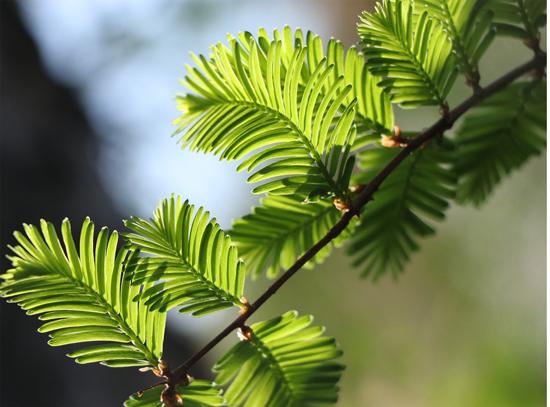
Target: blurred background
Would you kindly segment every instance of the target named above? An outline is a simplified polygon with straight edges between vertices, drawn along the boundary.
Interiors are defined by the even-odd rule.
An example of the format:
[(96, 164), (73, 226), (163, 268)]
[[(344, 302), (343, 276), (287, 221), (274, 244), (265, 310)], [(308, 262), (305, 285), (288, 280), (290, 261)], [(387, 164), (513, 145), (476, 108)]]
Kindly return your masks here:
[[(234, 173), (235, 163), (220, 162), (215, 157), (178, 150), (170, 121), (177, 116), (174, 100), (190, 51), (206, 53), (210, 45), (237, 31), (280, 28), (286, 24), (342, 39), (348, 46), (356, 42), (356, 15), (374, 3), (362, 0), (77, 0), (1, 0), (0, 200), (1, 247), (12, 242), (11, 232), (24, 222), (35, 223), (42, 217), (58, 223), (66, 216), (77, 223), (88, 214), (98, 224), (121, 229), (121, 219), (134, 215), (149, 217), (159, 200), (175, 192), (210, 210), (224, 227), (229, 227), (232, 219), (245, 215), (257, 201), (243, 175)], [(546, 360), (546, 156), (534, 159), (508, 179), (481, 209), (452, 207), (446, 222), (438, 225), (438, 235), (423, 242), (422, 250), (397, 280), (386, 277), (375, 283), (361, 279), (342, 250), (336, 251), (322, 266), (299, 273), (253, 319), (274, 317), (290, 309), (313, 314), (342, 345), (346, 367), (339, 406), (541, 406), (545, 404)], [(64, 355), (67, 350), (48, 347), (46, 337), (35, 332), (39, 324), (13, 305), (0, 300), (0, 407), (117, 406), (131, 393), (152, 382), (151, 376), (131, 370), (118, 370), (97, 366), (78, 366)], [(200, 319), (171, 314), (166, 336), (166, 358), (176, 365), (204, 344), (235, 315), (231, 312)], [(481, 66), (485, 82), (529, 58), (529, 53), (516, 41), (496, 41)], [(430, 108), (412, 112), (398, 112), (397, 121), (404, 129), (421, 129), (431, 123), (438, 113)], [(223, 351), (237, 339), (231, 335), (194, 370), (196, 376), (210, 377), (209, 369)], [(248, 283), (248, 297), (253, 299), (270, 283), (262, 279)], [(451, 101), (462, 100), (468, 91), (459, 83)]]

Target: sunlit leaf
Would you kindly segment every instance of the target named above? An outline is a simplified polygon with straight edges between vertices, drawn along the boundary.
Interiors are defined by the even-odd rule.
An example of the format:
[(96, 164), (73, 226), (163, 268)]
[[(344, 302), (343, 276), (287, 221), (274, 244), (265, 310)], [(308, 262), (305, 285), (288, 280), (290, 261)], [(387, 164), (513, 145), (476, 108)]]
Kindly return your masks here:
[(48, 343), (53, 346), (76, 344), (87, 344), (67, 355), (82, 364), (96, 362), (113, 367), (140, 366), (156, 366), (161, 356), (165, 322), (165, 314), (153, 311), (142, 301), (132, 303), (131, 299), (140, 292), (142, 286), (132, 286), (123, 276), (126, 262), (132, 256), (127, 249), (117, 250), (118, 236), (117, 231), (111, 233), (104, 227), (94, 239), (94, 224), (88, 218), (83, 223), (78, 246), (73, 239), (69, 220), (63, 221), (60, 240), (53, 225), (42, 220), (40, 226), (24, 225), (25, 233), (15, 232), (18, 245), (11, 248), (15, 255), (9, 257), (14, 267), (2, 275), (4, 281), (0, 287), (0, 295), (17, 304), (31, 315), (38, 315), (40, 320), (45, 321), (38, 331), (48, 333), (51, 338)]
[(254, 324), (250, 328), (249, 340), (244, 340), (236, 345), (218, 361), (213, 370), (217, 373), (216, 381), (227, 388), (225, 395), (229, 406), (302, 407), (336, 403), (338, 396), (338, 382), (344, 368), (333, 360), (343, 354), (334, 339), (322, 335), (324, 328), (311, 325), (313, 318), (309, 315), (299, 317), (296, 312), (288, 312), (280, 317)]
[(125, 224), (132, 232), (125, 235), (132, 246), (148, 256), (136, 257), (130, 269), (132, 284), (155, 283), (143, 291), (136, 297), (155, 310), (166, 311), (177, 306), (182, 307), (179, 312), (189, 312), (197, 316), (234, 306), (242, 306), (241, 299), (243, 293), (245, 272), (236, 248), (229, 237), (202, 207), (197, 209), (192, 205), (178, 197), (162, 200), (153, 217), (149, 220), (133, 217)]
[(447, 96), (454, 82), (457, 72), (451, 41), (446, 34), (442, 26), (435, 21), (426, 10), (419, 10), (413, 1), (400, 1), (386, 0), (376, 4), (375, 12), (365, 12), (361, 15), (358, 30), (363, 46), (363, 51), (367, 58), (367, 66), (372, 73), (385, 78), (379, 83), (389, 94), (392, 102), (400, 104), (404, 109), (425, 105), (445, 105)]
[[(273, 278), (277, 276), (279, 272), (289, 267), (302, 255), (328, 232), (340, 218), (341, 214), (330, 201), (321, 200), (306, 203), (305, 197), (297, 196), (283, 197), (266, 197), (262, 199), (261, 205), (253, 208), (252, 213), (234, 222), (232, 229), (229, 233), (232, 237), (247, 265), (248, 270), (255, 276), (267, 270), (267, 276)], [(328, 256), (334, 246), (338, 244), (347, 237), (347, 233), (343, 233), (340, 237), (322, 249), (308, 265), (320, 262)]]

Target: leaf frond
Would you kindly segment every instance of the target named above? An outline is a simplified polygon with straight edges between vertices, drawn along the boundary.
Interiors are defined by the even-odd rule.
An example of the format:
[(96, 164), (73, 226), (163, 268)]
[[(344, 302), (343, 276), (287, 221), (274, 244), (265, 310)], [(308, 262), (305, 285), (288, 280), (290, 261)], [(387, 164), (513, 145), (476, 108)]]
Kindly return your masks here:
[[(341, 41), (331, 38), (324, 47), (321, 37), (309, 31), (304, 35), (301, 29), (297, 29), (293, 32), (290, 27), (285, 26), (281, 32), (274, 30), (273, 35), (273, 40), (281, 40), (284, 44), (283, 49), (288, 55), (282, 59), (282, 65), (289, 67), (285, 62), (296, 48), (305, 48), (307, 53), (306, 60), (306, 68), (301, 73), (300, 89), (303, 89), (305, 84), (314, 72), (317, 66), (326, 59), (328, 65), (334, 66), (331, 81), (338, 81), (342, 76), (345, 84), (352, 87), (346, 99), (346, 103), (351, 103), (356, 99), (356, 123), (358, 128), (367, 128), (373, 130), (391, 130), (393, 126), (393, 113), (389, 99), (383, 89), (377, 86), (377, 82), (381, 79), (372, 75), (368, 70), (363, 56), (354, 45), (346, 51)], [(259, 41), (265, 43), (273, 41), (262, 28), (258, 34)], [(321, 91), (325, 94), (328, 90), (328, 86)]]
[(545, 135), (546, 129), (546, 81), (517, 82), (496, 94), (469, 112), (456, 134), (457, 155), (456, 172), (460, 177), (457, 195), (458, 201), (462, 203), (472, 203), (476, 205), (483, 203), (494, 189), (506, 175), (523, 165), (528, 159), (541, 153), (546, 145)]
[[(388, 94), (378, 84), (382, 78), (375, 76), (369, 72), (364, 56), (353, 46), (346, 51), (340, 41), (333, 39), (328, 40), (325, 53), (323, 49), (322, 38), (311, 32), (307, 32), (305, 44), (301, 44), (301, 30), (296, 30), (296, 39), (302, 46), (307, 48), (307, 63), (309, 70), (309, 75), (313, 74), (313, 68), (318, 66), (325, 57), (328, 64), (334, 66), (333, 77), (334, 82), (342, 76), (346, 84), (352, 87), (346, 103), (351, 103), (356, 100), (356, 112), (355, 121), (357, 129), (357, 138), (355, 142), (355, 146), (361, 146), (368, 135), (386, 133), (390, 133), (394, 124), (393, 112)], [(286, 26), (285, 31), (290, 29)]]
[[(319, 200), (315, 202), (307, 202), (305, 197), (295, 196), (273, 197), (269, 196), (262, 199), (260, 206), (253, 208), (252, 213), (234, 222), (230, 234), (253, 277), (259, 276), (266, 269), (268, 278), (274, 278), (283, 270), (289, 267), (302, 255), (328, 232), (340, 218), (341, 214), (332, 203), (324, 200)], [(323, 248), (305, 267), (322, 262), (328, 255), (334, 246), (338, 245), (348, 235), (345, 233), (330, 244)]]
[(494, 13), (488, 9), (479, 9), (484, 0), (471, 1), (457, 0), (416, 0), (420, 10), (424, 9), (419, 6), (424, 6), (426, 11), (442, 26), (444, 32), (452, 43), (453, 52), (456, 56), (456, 60), (460, 67), (461, 72), (464, 73), (469, 83), (477, 83), (479, 79), (478, 62), (494, 38), (496, 31), (490, 24)]
[[(371, 276), (375, 279), (390, 271), (395, 278), (402, 270), (413, 252), (419, 249), (418, 240), (435, 232), (429, 221), (443, 219), (450, 199), (454, 198), (456, 178), (450, 170), (454, 157), (453, 147), (444, 141), (442, 145), (431, 144), (416, 151), (393, 172), (380, 187), (373, 197), (373, 201), (368, 203), (363, 210), (359, 221), (351, 236), (351, 242), (348, 249), (350, 254), (354, 257), (354, 265), (363, 268), (363, 276)], [(358, 175), (356, 182), (366, 185), (399, 152), (399, 148), (374, 147), (361, 153), (360, 164), (365, 171)]]
[(456, 78), (457, 70), (451, 42), (440, 24), (435, 21), (425, 9), (418, 11), (415, 1), (386, 0), (376, 4), (375, 12), (363, 12), (357, 29), (363, 45), (363, 52), (367, 59), (367, 65), (373, 74), (384, 78), (379, 84), (389, 93), (392, 103), (398, 103), (404, 108), (412, 108), (425, 105), (446, 105), (445, 100)]
[(309, 32), (305, 37), (299, 29), (294, 33), (287, 27), (281, 32), (274, 30), (273, 40), (262, 29), (256, 39), (251, 33), (240, 33), (237, 38), (229, 37), (229, 47), (220, 43), (214, 46), (210, 57), (194, 56), (197, 67), (189, 67), (183, 83), (191, 93), (178, 98), (178, 106), (183, 115), (175, 121), (181, 131), (186, 130), (181, 140), (182, 146), (195, 150), (214, 153), (227, 160), (245, 159), (237, 169), (252, 172), (248, 182), (263, 183), (253, 189), (255, 193), (268, 193), (278, 195), (316, 193), (320, 191), (342, 197), (346, 195), (353, 160), (349, 153), (356, 137), (356, 121), (360, 121), (361, 131), (390, 127), (393, 120), (391, 109), (386, 97), (368, 72), (360, 55), (353, 49), (345, 53), (342, 44), (334, 40), (329, 41), (325, 54), (320, 38)]
[(229, 237), (202, 207), (197, 209), (187, 201), (182, 201), (181, 197), (173, 196), (169, 199), (164, 199), (154, 213), (154, 217), (148, 220), (134, 217), (124, 223), (132, 231), (125, 235), (131, 245), (149, 257), (139, 256), (128, 269), (133, 284), (149, 283), (153, 285), (135, 297), (155, 310), (166, 311), (177, 306), (181, 306), (180, 312), (190, 312), (196, 317), (225, 308), (243, 305), (240, 299), (243, 294), (245, 272), (243, 263), (240, 259), (236, 248)]
[(335, 403), (338, 397), (338, 382), (344, 367), (333, 360), (343, 354), (334, 339), (322, 335), (324, 329), (319, 326), (311, 326), (314, 317), (307, 315), (299, 317), (294, 310), (276, 318), (254, 324), (250, 327), (251, 331), (250, 339), (241, 341), (220, 359), (214, 367), (217, 376), (216, 381), (222, 385), (229, 385), (225, 393), (228, 404), (232, 406), (303, 407)]
[(513, 37), (528, 42), (534, 42), (538, 43), (540, 34), (539, 30), (546, 25), (546, 8), (547, 2), (544, 0), (485, 0), (484, 8), (491, 10), (494, 14), (494, 26), (496, 27), (498, 35)]
[(42, 219), (40, 227), (24, 224), (24, 234), (17, 231), (14, 235), (19, 244), (11, 248), (15, 255), (8, 256), (14, 266), (1, 277), (5, 280), (0, 286), (0, 295), (17, 304), (31, 315), (39, 315), (39, 319), (46, 322), (39, 328), (39, 332), (48, 333), (51, 338), (48, 343), (53, 346), (92, 343), (96, 343), (67, 354), (81, 364), (96, 362), (113, 367), (140, 366), (156, 366), (161, 356), (166, 315), (151, 310), (142, 302), (132, 302), (131, 298), (140, 292), (141, 286), (132, 286), (123, 277), (126, 262), (134, 255), (126, 249), (117, 250), (118, 236), (116, 231), (110, 233), (103, 227), (94, 241), (94, 224), (87, 218), (83, 223), (78, 246), (73, 239), (70, 222), (64, 219), (61, 229), (62, 235), (61, 241), (53, 225)]

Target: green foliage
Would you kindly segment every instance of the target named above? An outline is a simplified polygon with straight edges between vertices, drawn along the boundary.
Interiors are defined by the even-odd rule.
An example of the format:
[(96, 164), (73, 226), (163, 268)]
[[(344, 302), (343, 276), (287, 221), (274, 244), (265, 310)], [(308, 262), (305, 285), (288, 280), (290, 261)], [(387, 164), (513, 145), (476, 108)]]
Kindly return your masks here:
[[(307, 66), (309, 70), (305, 72), (304, 83), (314, 72), (314, 67), (318, 66), (325, 58), (328, 65), (334, 67), (332, 74), (332, 81), (337, 81), (342, 77), (346, 85), (351, 87), (345, 103), (351, 103), (356, 100), (356, 113), (355, 120), (359, 137), (370, 130), (377, 132), (387, 131), (393, 129), (393, 112), (387, 93), (377, 85), (381, 78), (376, 77), (369, 73), (363, 55), (353, 46), (346, 51), (340, 41), (333, 39), (328, 40), (325, 53), (323, 46), (322, 39), (308, 30), (304, 41), (301, 30), (297, 29), (294, 34), (294, 47), (307, 48)], [(287, 26), (283, 30), (281, 41), (291, 42), (292, 30)], [(265, 42), (269, 40), (264, 31), (260, 31), (260, 38), (265, 38)], [(279, 38), (278, 31), (274, 30), (274, 37)], [(326, 93), (327, 89), (321, 92)]]
[(376, 4), (375, 12), (363, 12), (358, 27), (359, 35), (364, 46), (363, 51), (366, 56), (368, 69), (375, 75), (385, 77), (379, 84), (387, 91), (393, 103), (398, 103), (404, 108), (412, 108), (424, 105), (445, 105), (445, 99), (453, 84), (457, 74), (455, 57), (451, 42), (441, 24), (435, 23), (426, 10), (419, 11), (415, 7), (415, 2), (387, 0)]
[(347, 102), (352, 104), (354, 97), (356, 102), (356, 110), (355, 120), (357, 131), (357, 137), (354, 144), (354, 148), (361, 147), (370, 134), (378, 136), (382, 133), (390, 133), (393, 127), (393, 113), (388, 94), (377, 83), (382, 79), (371, 74), (367, 68), (363, 55), (357, 52), (356, 48), (352, 47), (346, 52), (342, 43), (333, 39), (327, 43), (326, 57), (323, 53), (322, 39), (308, 31), (307, 40), (308, 64), (310, 68), (321, 63), (323, 58), (326, 58), (328, 64), (334, 66), (333, 79), (335, 81), (342, 76), (347, 86), (352, 86)]
[(232, 348), (213, 368), (217, 375), (216, 381), (222, 385), (229, 385), (225, 395), (229, 405), (236, 407), (240, 405), (273, 407), (277, 406), (294, 407), (303, 407), (336, 402), (338, 395), (337, 385), (343, 369), (342, 365), (336, 363), (332, 360), (343, 354), (333, 338), (321, 336), (325, 328), (311, 325), (313, 318), (309, 315), (298, 317), (297, 312), (288, 312), (280, 317), (254, 324), (250, 327), (252, 332), (249, 340), (243, 340)]
[(141, 292), (136, 298), (148, 305), (154, 310), (166, 311), (176, 306), (182, 306), (179, 312), (190, 312), (196, 317), (225, 308), (243, 305), (240, 299), (243, 294), (245, 272), (237, 251), (231, 240), (202, 207), (197, 210), (188, 201), (182, 202), (181, 198), (173, 196), (169, 199), (165, 199), (155, 211), (154, 218), (147, 220), (133, 217), (125, 224), (131, 231), (126, 236), (131, 246), (152, 257), (138, 257), (132, 263), (131, 272), (132, 284), (137, 285), (150, 282), (155, 284)]
[(490, 28), (490, 24), (493, 14), (490, 10), (479, 11), (479, 6), (484, 0), (471, 1), (457, 0), (417, 0), (418, 4), (425, 6), (425, 10), (439, 22), (443, 28), (444, 32), (451, 40), (454, 53), (461, 70), (466, 76), (470, 82), (475, 83), (479, 80), (478, 64), (479, 60), (492, 41), (496, 30)]
[[(218, 389), (214, 383), (204, 380), (195, 380), (186, 386), (176, 386), (177, 393), (185, 407), (203, 407), (207, 406), (216, 407), (226, 405), (220, 389)], [(125, 407), (163, 407), (164, 405), (160, 400), (161, 393), (163, 389), (162, 387), (158, 387), (145, 391), (141, 396), (133, 395), (124, 404)]]
[[(355, 122), (357, 130), (357, 137), (351, 149), (355, 150), (363, 146), (367, 140), (373, 136), (378, 137), (382, 134), (390, 133), (393, 128), (393, 112), (388, 93), (377, 84), (382, 79), (371, 74), (367, 68), (363, 55), (357, 52), (356, 47), (351, 47), (345, 54), (343, 46), (340, 42), (332, 39), (327, 43), (327, 62), (335, 67), (334, 73), (336, 77), (343, 76), (345, 83), (351, 86), (350, 98), (356, 98), (356, 109)], [(321, 39), (317, 36), (308, 36), (308, 52), (320, 59), (322, 55)], [(315, 57), (309, 57), (310, 62)]]
[(51, 338), (48, 343), (53, 346), (99, 342), (68, 354), (79, 363), (99, 362), (104, 365), (114, 367), (139, 366), (156, 366), (161, 356), (166, 315), (151, 310), (141, 301), (132, 303), (131, 298), (140, 292), (140, 286), (132, 286), (123, 278), (125, 262), (131, 254), (125, 249), (117, 251), (118, 235), (116, 231), (110, 234), (106, 228), (102, 228), (94, 243), (94, 224), (87, 218), (82, 226), (78, 251), (72, 236), (70, 223), (66, 219), (62, 225), (62, 245), (52, 224), (42, 220), (39, 228), (32, 225), (24, 225), (25, 234), (16, 231), (15, 237), (19, 244), (11, 249), (15, 254), (9, 257), (13, 267), (2, 276), (4, 281), (0, 287), (0, 295), (16, 303), (30, 315), (40, 315), (39, 319), (46, 322), (39, 328), (39, 332), (48, 333)]
[[(161, 358), (166, 312), (174, 307), (197, 316), (236, 306), (242, 315), (175, 373), (161, 368), (161, 375), (172, 383), (237, 325), (243, 338), (213, 367), (219, 384), (228, 388), (224, 398), (216, 384), (199, 379), (175, 390), (185, 406), (238, 406), (299, 407), (336, 403), (343, 366), (334, 361), (343, 354), (333, 338), (323, 336), (324, 327), (312, 326), (313, 317), (292, 312), (248, 327), (242, 325), (258, 307), (284, 283), (290, 272), (250, 306), (243, 296), (246, 263), (253, 277), (265, 272), (272, 278), (293, 264), (325, 236), (335, 238), (308, 261), (307, 266), (323, 260), (335, 246), (351, 235), (350, 253), (365, 275), (377, 278), (387, 271), (396, 276), (419, 246), (419, 240), (434, 233), (433, 221), (443, 219), (450, 201), (458, 193), (459, 202), (481, 203), (505, 175), (545, 148), (546, 82), (539, 80), (514, 84), (494, 95), (467, 114), (453, 142), (442, 138), (419, 147), (415, 143), (398, 158), (409, 157), (386, 171), (387, 165), (404, 150), (381, 145), (403, 147), (409, 141), (394, 129), (392, 102), (407, 108), (435, 105), (448, 112), (446, 98), (460, 70), (477, 94), (462, 106), (480, 101), (478, 62), (497, 31), (521, 38), (541, 57), (538, 29), (545, 24), (545, 3), (541, 0), (385, 0), (377, 4), (374, 12), (363, 12), (358, 28), (365, 55), (332, 39), (324, 46), (319, 36), (286, 27), (270, 36), (261, 28), (256, 36), (246, 31), (212, 47), (210, 56), (193, 56), (197, 67), (189, 67), (183, 83), (189, 93), (177, 98), (181, 116), (176, 120), (183, 147), (218, 155), (222, 159), (242, 161), (237, 169), (251, 172), (248, 182), (259, 183), (252, 192), (268, 194), (250, 214), (235, 222), (229, 237), (207, 212), (176, 196), (163, 200), (150, 220), (133, 217), (127, 223), (126, 246), (118, 250), (118, 234), (103, 228), (95, 239), (93, 222), (85, 219), (77, 251), (68, 220), (63, 222), (60, 241), (52, 224), (42, 221), (39, 227), (24, 225), (25, 233), (17, 232), (11, 268), (1, 277), (0, 294), (45, 322), (38, 331), (51, 334), (51, 346), (91, 343), (69, 354), (79, 363), (99, 362), (108, 366), (145, 366), (153, 369)], [(360, 202), (349, 187), (357, 155), (361, 171), (353, 181), (363, 186), (388, 176), (362, 210), (359, 222), (351, 221), (351, 232), (341, 231), (350, 218), (333, 228), (342, 215), (335, 205), (345, 208)], [(163, 407), (161, 386), (130, 397), (126, 407)], [(429, 131), (450, 127), (462, 112), (459, 108), (422, 135), (421, 142), (435, 135)]]
[[(388, 178), (374, 195), (373, 200), (364, 207), (359, 222), (352, 235), (348, 252), (354, 256), (354, 265), (363, 267), (363, 276), (369, 275), (376, 278), (389, 271), (395, 276), (403, 269), (411, 254), (419, 248), (418, 239), (433, 234), (434, 230), (430, 224), (429, 219), (440, 220), (444, 218), (444, 212), (449, 205), (449, 200), (454, 197), (456, 178), (450, 170), (454, 155), (451, 145), (436, 145), (432, 143), (414, 153), (409, 159), (401, 164)], [(375, 147), (360, 154), (360, 165), (364, 170), (357, 177), (356, 182), (366, 184), (401, 150), (394, 148)]]
[[(249, 177), (248, 182), (265, 182), (253, 190), (257, 193), (288, 194), (292, 193), (331, 192), (339, 196), (345, 195), (353, 164), (348, 151), (355, 138), (354, 117), (355, 103), (345, 103), (351, 88), (342, 80), (332, 81), (333, 68), (324, 60), (313, 68), (313, 72), (300, 90), (300, 72), (306, 69), (306, 49), (298, 48), (284, 51), (282, 41), (272, 41), (265, 50), (259, 42), (251, 38), (243, 38), (243, 43), (230, 38), (230, 49), (220, 43), (213, 47), (210, 61), (203, 56), (194, 57), (199, 68), (189, 68), (184, 84), (198, 95), (189, 95), (179, 99), (179, 107), (184, 113), (179, 122), (182, 127), (192, 123), (181, 143), (193, 149), (219, 154), (223, 159), (239, 159), (251, 154), (238, 168), (256, 172)], [(279, 62), (287, 56), (289, 63), (286, 69)]]
[(538, 155), (545, 148), (546, 116), (546, 82), (542, 81), (522, 82), (511, 85), (503, 91), (492, 96), (469, 113), (457, 132), (456, 141), (458, 149), (456, 171), (460, 176), (457, 198), (459, 202), (481, 204), (489, 195), (502, 178), (513, 170), (519, 167), (534, 155)]
[(546, 0), (486, 0), (485, 6), (495, 13), (495, 26), (497, 29), (497, 34), (521, 39), (527, 42), (538, 42), (539, 36), (539, 29), (546, 25)]
[(253, 172), (248, 182), (264, 182), (254, 189), (254, 193), (287, 194), (331, 193), (345, 197), (353, 164), (349, 151), (354, 142), (356, 130), (355, 118), (361, 134), (392, 127), (393, 117), (387, 96), (376, 85), (377, 80), (368, 73), (364, 61), (354, 48), (345, 53), (341, 42), (330, 40), (325, 55), (320, 37), (308, 32), (304, 40), (301, 30), (297, 30), (293, 38), (292, 31), (287, 26), (281, 33), (275, 29), (273, 40), (261, 29), (256, 40), (250, 33), (240, 33), (237, 39), (229, 37), (230, 49), (220, 43), (213, 47), (210, 60), (203, 56), (194, 56), (198, 68), (188, 67), (188, 74), (183, 83), (193, 93), (178, 98), (178, 105), (183, 114), (176, 122), (181, 130), (188, 128), (181, 144), (195, 150), (212, 152), (230, 160), (246, 158), (237, 168)]
[[(232, 229), (229, 233), (253, 276), (257, 276), (267, 269), (267, 277), (274, 278), (279, 274), (280, 270), (290, 267), (297, 259), (326, 234), (342, 215), (331, 202), (320, 200), (316, 202), (306, 202), (305, 197), (297, 196), (284, 197), (266, 197), (262, 199), (261, 205), (253, 209), (251, 214), (235, 221)], [(344, 235), (332, 244), (325, 247), (314, 257), (313, 261), (320, 262), (327, 257), (333, 246), (343, 240)]]

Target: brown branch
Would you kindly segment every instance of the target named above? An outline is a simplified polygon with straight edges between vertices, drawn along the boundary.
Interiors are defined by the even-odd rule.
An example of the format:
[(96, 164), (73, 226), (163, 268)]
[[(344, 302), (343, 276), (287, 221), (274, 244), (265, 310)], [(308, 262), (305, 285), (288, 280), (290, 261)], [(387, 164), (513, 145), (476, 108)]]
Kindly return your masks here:
[(516, 68), (476, 93), (445, 115), (434, 124), (409, 141), (407, 145), (359, 193), (349, 209), (324, 237), (320, 240), (305, 253), (253, 303), (237, 318), (232, 322), (207, 344), (174, 371), (172, 375), (174, 385), (185, 378), (189, 369), (221, 341), (234, 330), (243, 326), (249, 317), (253, 314), (291, 278), (304, 264), (310, 260), (324, 247), (344, 231), (354, 216), (359, 215), (363, 207), (371, 200), (373, 195), (382, 183), (394, 170), (407, 157), (426, 142), (442, 134), (453, 126), (456, 121), (467, 111), (491, 95), (503, 89), (512, 82), (523, 75), (535, 69), (539, 69), (546, 66), (546, 53), (536, 55), (531, 61)]

